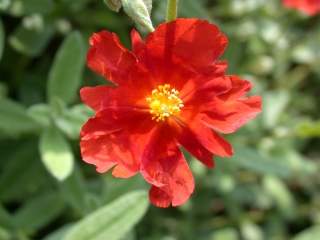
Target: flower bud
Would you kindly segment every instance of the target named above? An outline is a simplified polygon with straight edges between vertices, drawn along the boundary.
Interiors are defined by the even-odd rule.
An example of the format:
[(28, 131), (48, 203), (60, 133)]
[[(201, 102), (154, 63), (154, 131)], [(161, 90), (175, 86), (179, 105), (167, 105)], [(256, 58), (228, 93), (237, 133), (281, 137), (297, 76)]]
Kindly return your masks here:
[(132, 19), (138, 26), (145, 30), (150, 31), (148, 32), (154, 31), (154, 26), (153, 28), (152, 22), (150, 18), (150, 14), (149, 10), (151, 10), (152, 1), (142, 0), (121, 0), (124, 10), (128, 16), (132, 18)]

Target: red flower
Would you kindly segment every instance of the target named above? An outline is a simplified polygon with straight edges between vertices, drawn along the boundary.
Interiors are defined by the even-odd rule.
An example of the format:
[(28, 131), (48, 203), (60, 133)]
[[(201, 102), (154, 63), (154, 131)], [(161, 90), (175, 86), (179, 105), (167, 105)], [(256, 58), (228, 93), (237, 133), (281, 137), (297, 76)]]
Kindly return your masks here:
[(235, 76), (225, 76), (227, 63), (217, 60), (223, 53), (227, 45), (227, 39), (216, 26), (197, 19), (179, 19), (161, 25), (143, 41), (136, 31), (132, 31), (132, 51), (125, 49), (115, 34), (105, 31), (94, 34), (90, 40), (91, 47), (87, 57), (89, 67), (114, 83), (115, 87), (103, 86), (81, 88), (81, 96), (83, 101), (97, 112), (83, 127), (81, 133), (81, 153), (85, 162), (96, 165), (98, 172), (105, 172), (112, 168), (114, 177), (127, 178), (140, 172), (147, 182), (151, 183), (150, 199), (153, 204), (160, 207), (177, 206), (183, 204), (190, 196), (195, 188), (192, 174), (184, 157), (179, 148), (183, 147), (208, 167), (214, 167), (213, 156), (230, 157), (233, 153), (232, 146), (217, 133), (233, 133), (240, 127), (253, 118), (261, 111), (261, 97), (245, 97), (251, 87), (250, 83)]
[(320, 0), (283, 0), (283, 4), (287, 7), (290, 8), (294, 8), (299, 10), (303, 12), (308, 15), (312, 16), (315, 15), (320, 12)]

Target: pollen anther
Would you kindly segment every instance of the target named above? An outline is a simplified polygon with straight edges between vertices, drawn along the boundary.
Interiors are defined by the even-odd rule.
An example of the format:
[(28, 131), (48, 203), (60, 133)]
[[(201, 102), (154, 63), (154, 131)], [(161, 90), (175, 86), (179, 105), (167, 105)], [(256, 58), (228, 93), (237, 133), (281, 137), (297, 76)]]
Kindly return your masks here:
[(156, 89), (152, 90), (151, 95), (146, 98), (147, 103), (148, 103), (150, 108), (150, 112), (152, 116), (152, 119), (158, 121), (156, 122), (164, 121), (171, 116), (179, 114), (184, 106), (183, 102), (180, 98), (179, 95), (179, 91), (174, 88), (171, 88), (170, 84), (165, 84), (163, 85), (159, 85)]

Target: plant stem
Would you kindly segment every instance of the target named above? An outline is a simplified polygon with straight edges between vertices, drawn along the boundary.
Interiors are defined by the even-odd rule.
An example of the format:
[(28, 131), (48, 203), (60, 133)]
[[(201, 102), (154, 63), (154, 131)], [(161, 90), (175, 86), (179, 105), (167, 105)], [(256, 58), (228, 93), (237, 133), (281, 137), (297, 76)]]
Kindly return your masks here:
[(177, 18), (178, 4), (178, 0), (167, 0), (167, 12), (166, 21), (169, 22), (175, 20)]

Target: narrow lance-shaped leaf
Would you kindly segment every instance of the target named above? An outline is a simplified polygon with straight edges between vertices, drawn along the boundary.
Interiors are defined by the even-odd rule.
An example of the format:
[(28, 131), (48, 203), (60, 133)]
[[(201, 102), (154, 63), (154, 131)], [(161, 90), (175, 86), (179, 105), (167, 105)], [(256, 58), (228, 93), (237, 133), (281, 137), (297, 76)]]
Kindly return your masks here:
[(77, 95), (77, 92), (81, 82), (82, 74), (84, 68), (85, 58), (85, 46), (81, 35), (77, 32), (73, 32), (65, 39), (62, 45), (58, 51), (55, 57), (54, 62), (50, 71), (49, 76), (47, 90), (49, 101), (52, 102), (56, 98), (62, 99), (65, 103), (69, 103), (73, 101)]
[(6, 11), (9, 7), (11, 3), (11, 0), (0, 0), (0, 10), (2, 11)]
[(74, 157), (72, 153), (71, 149), (67, 141), (57, 129), (52, 127), (43, 132), (41, 136), (40, 143), (40, 151), (43, 163), (49, 172), (58, 180), (62, 181), (68, 177), (72, 172), (74, 164)]
[(53, 221), (62, 212), (64, 205), (63, 201), (58, 194), (49, 193), (47, 194), (43, 194), (35, 198), (30, 200), (19, 209), (16, 212), (13, 217), (13, 219), (15, 226), (26, 231), (31, 233), (36, 231), (45, 226), (49, 223)]
[(318, 224), (319, 225), (315, 225), (303, 231), (295, 236), (292, 240), (312, 240), (319, 239), (320, 237), (320, 225)]
[(145, 191), (136, 191), (127, 194), (117, 199), (111, 203), (99, 209), (75, 225), (65, 237), (63, 240), (118, 240), (125, 236), (144, 215), (148, 207), (148, 199)]
[(6, 146), (12, 152), (10, 156), (8, 156), (7, 163), (2, 166), (3, 170), (0, 175), (0, 201), (4, 202), (15, 201), (20, 201), (30, 195), (37, 191), (45, 185), (48, 179), (48, 177), (43, 170), (43, 167), (38, 156), (37, 148), (35, 146), (35, 141), (29, 139), (28, 141), (24, 141), (23, 144), (10, 144), (13, 146)]
[(253, 149), (247, 147), (241, 146), (235, 146), (235, 154), (232, 158), (234, 159), (233, 163), (238, 166), (257, 173), (264, 174), (268, 174), (284, 178), (288, 178), (291, 174), (290, 168), (286, 164), (282, 162), (277, 159), (270, 159), (257, 151)]
[(30, 117), (28, 115), (26, 111), (23, 106), (19, 105), (19, 104), (7, 99), (1, 99), (0, 104), (0, 130), (8, 134), (9, 135), (14, 135), (36, 131), (38, 127), (38, 124)]
[(38, 28), (28, 28), (22, 24), (16, 28), (9, 38), (9, 42), (12, 47), (17, 51), (25, 55), (33, 57), (35, 56), (39, 56), (43, 51), (49, 42), (54, 32), (53, 26), (48, 24), (43, 23), (45, 24)]

